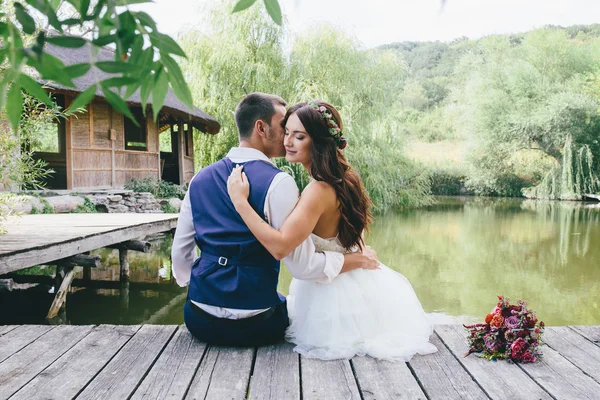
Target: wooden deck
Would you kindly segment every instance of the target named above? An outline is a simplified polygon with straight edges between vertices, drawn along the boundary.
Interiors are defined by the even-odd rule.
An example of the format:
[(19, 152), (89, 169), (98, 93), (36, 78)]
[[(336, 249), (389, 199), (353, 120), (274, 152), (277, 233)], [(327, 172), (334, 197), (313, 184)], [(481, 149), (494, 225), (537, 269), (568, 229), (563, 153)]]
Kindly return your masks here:
[(11, 217), (5, 224), (8, 232), (0, 238), (0, 275), (37, 265), (47, 263), (92, 250), (156, 233), (167, 231), (176, 227), (178, 214), (128, 214), (54, 214), (26, 215), (19, 217)]
[(350, 361), (332, 361), (326, 362), (298, 357), (287, 343), (261, 348), (228, 348), (208, 346), (193, 339), (185, 327), (152, 325), (134, 326), (55, 326), (25, 325), (21, 326), (0, 326), (0, 399), (177, 399), (327, 399), (553, 399), (600, 399), (600, 326), (551, 327), (546, 329), (543, 360), (537, 363), (521, 365), (499, 362), (489, 362), (474, 356), (462, 357), (467, 348), (463, 328), (458, 325), (438, 325), (431, 341), (440, 349), (437, 354), (415, 357), (408, 363), (381, 362), (368, 357), (356, 357)]

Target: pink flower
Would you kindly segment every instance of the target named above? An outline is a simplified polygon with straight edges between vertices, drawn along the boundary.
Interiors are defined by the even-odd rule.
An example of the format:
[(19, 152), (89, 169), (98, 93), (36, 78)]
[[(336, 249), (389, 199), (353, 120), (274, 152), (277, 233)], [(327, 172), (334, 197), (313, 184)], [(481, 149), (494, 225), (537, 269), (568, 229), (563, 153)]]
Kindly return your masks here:
[(526, 340), (520, 337), (519, 336), (511, 345), (511, 350), (513, 358), (515, 358), (520, 359), (522, 355), (527, 348), (528, 344)]
[(515, 316), (512, 316), (505, 318), (504, 322), (507, 328), (512, 329), (516, 329), (521, 327), (521, 323), (519, 318)]
[(536, 361), (538, 359), (528, 350), (527, 350), (523, 352), (521, 356), (521, 361), (525, 363), (532, 363)]

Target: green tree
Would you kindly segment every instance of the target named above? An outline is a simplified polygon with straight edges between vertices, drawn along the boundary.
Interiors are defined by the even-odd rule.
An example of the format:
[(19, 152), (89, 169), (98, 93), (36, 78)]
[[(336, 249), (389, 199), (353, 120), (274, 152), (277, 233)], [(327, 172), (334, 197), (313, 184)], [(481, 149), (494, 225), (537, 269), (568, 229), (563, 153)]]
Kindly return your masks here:
[(571, 40), (566, 31), (547, 28), (531, 32), (525, 35), (521, 44), (514, 44), (507, 36), (488, 37), (480, 42), (478, 55), (471, 55), (465, 64), (471, 67), (466, 80), (462, 100), (466, 102), (463, 128), (474, 143), (469, 158), (471, 168), (466, 182), (480, 193), (493, 193), (503, 195), (520, 195), (521, 188), (538, 184), (523, 176), (515, 169), (516, 155), (528, 152), (538, 152), (542, 155), (540, 165), (548, 171), (552, 164), (561, 164), (566, 137), (572, 137), (573, 143), (579, 146), (587, 145), (595, 155), (600, 151), (598, 140), (599, 118), (597, 111), (599, 105), (598, 100), (583, 90), (587, 74), (595, 69), (600, 61), (600, 54), (597, 50), (598, 40), (586, 43), (578, 43)]

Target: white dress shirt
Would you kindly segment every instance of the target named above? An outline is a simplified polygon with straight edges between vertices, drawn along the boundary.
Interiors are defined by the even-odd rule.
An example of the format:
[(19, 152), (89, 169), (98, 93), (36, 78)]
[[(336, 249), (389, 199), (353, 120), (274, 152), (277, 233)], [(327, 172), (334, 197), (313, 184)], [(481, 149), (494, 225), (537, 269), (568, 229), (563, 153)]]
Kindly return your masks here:
[[(335, 252), (316, 252), (314, 244), (310, 236), (287, 256), (283, 260), (293, 276), (298, 279), (328, 283), (339, 274), (344, 262), (343, 254)], [(196, 245), (194, 240), (195, 232), (188, 190), (182, 203), (172, 247), (172, 272), (178, 284), (183, 287), (189, 284), (192, 266), (197, 256)], [(293, 178), (285, 172), (279, 172), (273, 179), (268, 190), (264, 205), (264, 215), (271, 226), (279, 230), (295, 207), (299, 198), (299, 190)], [(251, 317), (266, 310), (245, 310), (225, 308), (194, 302), (198, 306), (208, 313), (220, 318), (238, 319)], [(259, 150), (252, 148), (233, 147), (226, 156), (234, 163), (242, 163), (254, 160), (260, 160), (273, 164), (271, 160)]]

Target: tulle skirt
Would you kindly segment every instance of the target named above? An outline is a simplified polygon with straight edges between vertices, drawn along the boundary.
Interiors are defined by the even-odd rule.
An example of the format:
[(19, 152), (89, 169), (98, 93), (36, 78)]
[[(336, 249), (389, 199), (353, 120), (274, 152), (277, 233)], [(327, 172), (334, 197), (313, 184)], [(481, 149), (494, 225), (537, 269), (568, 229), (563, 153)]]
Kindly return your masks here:
[(405, 277), (382, 264), (380, 270), (371, 270), (359, 269), (341, 274), (328, 284), (292, 279), (288, 301), (288, 310), (291, 322), (286, 334), (286, 340), (296, 345), (294, 350), (306, 357), (325, 360), (340, 359), (349, 359), (356, 355), (361, 356), (368, 355), (378, 359), (394, 361), (409, 361), (414, 354), (429, 354), (437, 351), (436, 347), (428, 341), (433, 329), (410, 283)]

